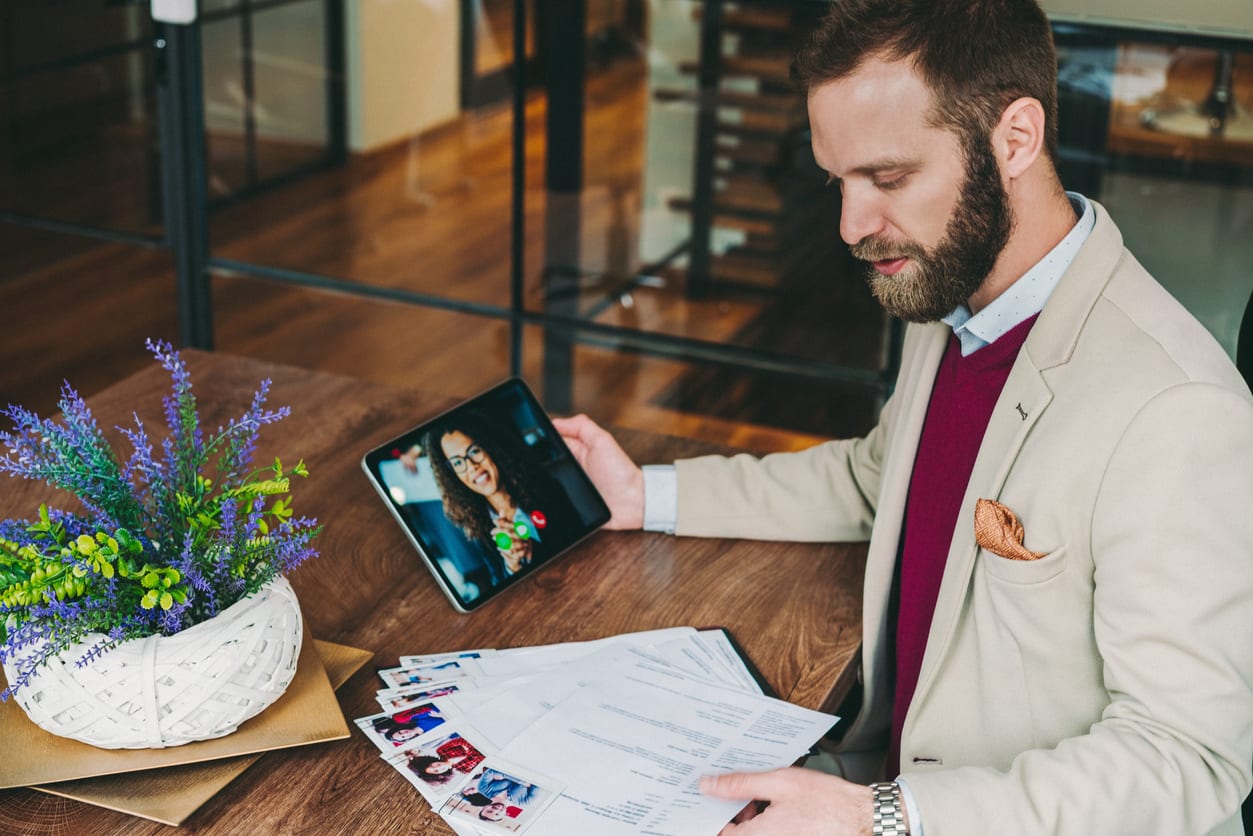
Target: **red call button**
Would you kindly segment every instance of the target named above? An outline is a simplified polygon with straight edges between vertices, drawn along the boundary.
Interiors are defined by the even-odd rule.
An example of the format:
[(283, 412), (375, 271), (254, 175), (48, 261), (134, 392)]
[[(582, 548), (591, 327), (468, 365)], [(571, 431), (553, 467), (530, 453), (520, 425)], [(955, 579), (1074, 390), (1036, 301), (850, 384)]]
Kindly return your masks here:
[(542, 529), (546, 527), (547, 521), (546, 517), (542, 511), (536, 510), (531, 513), (530, 516), (533, 522), (537, 528)]

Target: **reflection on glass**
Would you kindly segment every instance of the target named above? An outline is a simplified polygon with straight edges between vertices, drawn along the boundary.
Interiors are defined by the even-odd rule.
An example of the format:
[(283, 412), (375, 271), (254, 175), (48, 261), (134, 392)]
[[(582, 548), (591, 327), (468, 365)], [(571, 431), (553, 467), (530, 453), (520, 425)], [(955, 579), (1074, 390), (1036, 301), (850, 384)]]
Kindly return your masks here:
[(1202, 322), (1234, 357), (1241, 318), (1253, 287), (1248, 268), (1253, 260), (1253, 47), (1233, 40), (1224, 48), (1105, 37), (1106, 46), (1075, 48), (1071, 42), (1090, 40), (1098, 29), (1067, 31), (1059, 39), (1061, 58), (1063, 155), (1084, 160), (1097, 176), (1081, 176), (1067, 183), (1101, 202), (1118, 222), (1128, 247), (1159, 281)]
[(1113, 93), (1113, 118), (1111, 124), (1111, 150), (1130, 153), (1143, 153), (1226, 162), (1253, 163), (1253, 54), (1231, 51), (1130, 43), (1119, 46)]
[(160, 178), (156, 131), (155, 90), (150, 52), (151, 23), (135, 8), (89, 8), (68, 16), (37, 4), (10, 4), (0, 15), (5, 52), (0, 59), (0, 211), (125, 232), (160, 236)]
[(245, 148), (246, 122), (248, 104), (239, 45), (239, 23), (235, 17), (202, 22), (201, 30), (204, 119), (206, 132), (207, 186), (210, 200), (235, 194), (245, 188), (248, 182)]
[[(483, 76), (510, 71), (514, 58), (513, 52), (514, 36), (514, 0), (480, 0), (468, 5), (473, 9), (474, 45), (473, 67), (476, 75)], [(527, 56), (533, 57), (535, 49), (535, 2), (529, 2), (527, 6), (526, 36)]]
[(233, 197), (271, 182), (280, 176), (327, 159), (330, 129), (327, 55), (326, 6), (324, 0), (296, 0), (270, 8), (256, 9), (244, 4), (207, 16), (202, 23), (203, 79), (209, 198)]
[(253, 61), (255, 77), (255, 128), (258, 139), (258, 174), (264, 181), (325, 157), (329, 137), (326, 38), (323, 25), (323, 2), (303, 2), (282, 6), (255, 14), (253, 21)]
[[(544, 190), (543, 169), (528, 179), (528, 207), (548, 207), (545, 250), (527, 264), (528, 308), (576, 316), (606, 324), (872, 370), (880, 368), (884, 320), (835, 232), (840, 204), (809, 155), (804, 97), (791, 84), (788, 67), (798, 41), (821, 10), (807, 4), (727, 5), (719, 16), (691, 0), (652, 2), (638, 20), (619, 4), (620, 17), (589, 21), (583, 123), (582, 189), (573, 221), (550, 209), (557, 196)], [(720, 46), (717, 55), (701, 55), (702, 38), (710, 39)]]
[[(511, 120), (508, 100), (463, 110), (459, 94), (461, 4), (450, 2), (348, 5), (344, 36), (347, 158), (343, 164), (305, 172), (278, 188), (252, 192), (218, 209), (211, 219), (212, 252), (215, 256), (410, 292), (493, 306), (505, 312), (509, 303)], [(290, 3), (254, 16), (255, 105), (251, 111), (258, 139), (257, 165), (261, 176), (291, 169), (334, 128), (325, 107), (328, 58), (322, 45), (326, 34), (316, 11), (322, 3)], [(223, 155), (215, 159), (213, 173), (228, 181), (240, 168)]]
[(539, 328), (526, 329), (524, 376), (549, 410), (568, 386), (574, 393), (569, 413), (582, 412), (606, 426), (628, 428), (694, 438), (761, 452), (799, 450), (828, 439), (863, 435), (875, 424), (883, 396), (866, 388), (715, 363), (688, 362), (587, 344), (574, 347), (573, 374), (565, 381), (545, 371), (542, 352), (543, 336)]

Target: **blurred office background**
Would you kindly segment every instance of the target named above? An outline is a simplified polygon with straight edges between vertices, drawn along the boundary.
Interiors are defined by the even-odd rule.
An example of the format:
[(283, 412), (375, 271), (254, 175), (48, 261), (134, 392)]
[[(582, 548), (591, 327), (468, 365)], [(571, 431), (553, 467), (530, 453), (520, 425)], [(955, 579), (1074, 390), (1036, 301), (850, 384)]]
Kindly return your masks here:
[[(143, 339), (152, 337), (464, 397), (516, 371), (558, 412), (586, 411), (602, 421), (772, 450), (867, 430), (890, 386), (900, 326), (882, 315), (837, 235), (839, 200), (810, 157), (804, 102), (787, 81), (791, 50), (827, 3), (790, 0), (202, 0), (192, 26), (154, 23), (148, 3), (102, 0), (0, 1), (0, 400), (51, 411), (63, 377), (88, 394), (149, 363)], [(1253, 14), (1245, 0), (1183, 5), (1159, 0), (1098, 3), (1050, 0), (1060, 56), (1064, 180), (1109, 207), (1134, 253), (1232, 352), (1253, 281)]]

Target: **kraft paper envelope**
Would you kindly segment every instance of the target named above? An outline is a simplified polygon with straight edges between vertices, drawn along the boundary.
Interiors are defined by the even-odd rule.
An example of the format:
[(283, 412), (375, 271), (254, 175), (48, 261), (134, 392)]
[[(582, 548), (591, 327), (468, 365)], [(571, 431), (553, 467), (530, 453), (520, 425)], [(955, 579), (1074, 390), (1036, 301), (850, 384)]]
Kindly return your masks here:
[(50, 734), (33, 724), (12, 700), (0, 704), (0, 737), (5, 743), (5, 757), (0, 759), (0, 788), (18, 787), (196, 763), (349, 737), (349, 730), (314, 644), (306, 629), (295, 675), (286, 692), (268, 708), (227, 736), (168, 748), (123, 750), (104, 749)]
[[(180, 825), (214, 795), (261, 757), (257, 754), (197, 764), (189, 764), (142, 772), (98, 777), (32, 787), (36, 790), (175, 826)], [(314, 643), (333, 688), (337, 689), (373, 657), (372, 652), (316, 639)]]

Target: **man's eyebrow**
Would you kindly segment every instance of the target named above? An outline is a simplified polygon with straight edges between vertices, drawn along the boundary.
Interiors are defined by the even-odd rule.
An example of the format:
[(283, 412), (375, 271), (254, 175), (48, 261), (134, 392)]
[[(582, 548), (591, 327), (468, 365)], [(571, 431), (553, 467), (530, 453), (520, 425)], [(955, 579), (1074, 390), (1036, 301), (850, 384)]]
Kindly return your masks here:
[(855, 168), (849, 173), (865, 176), (873, 176), (887, 171), (908, 170), (920, 167), (921, 161), (916, 158), (888, 158), (861, 165)]

